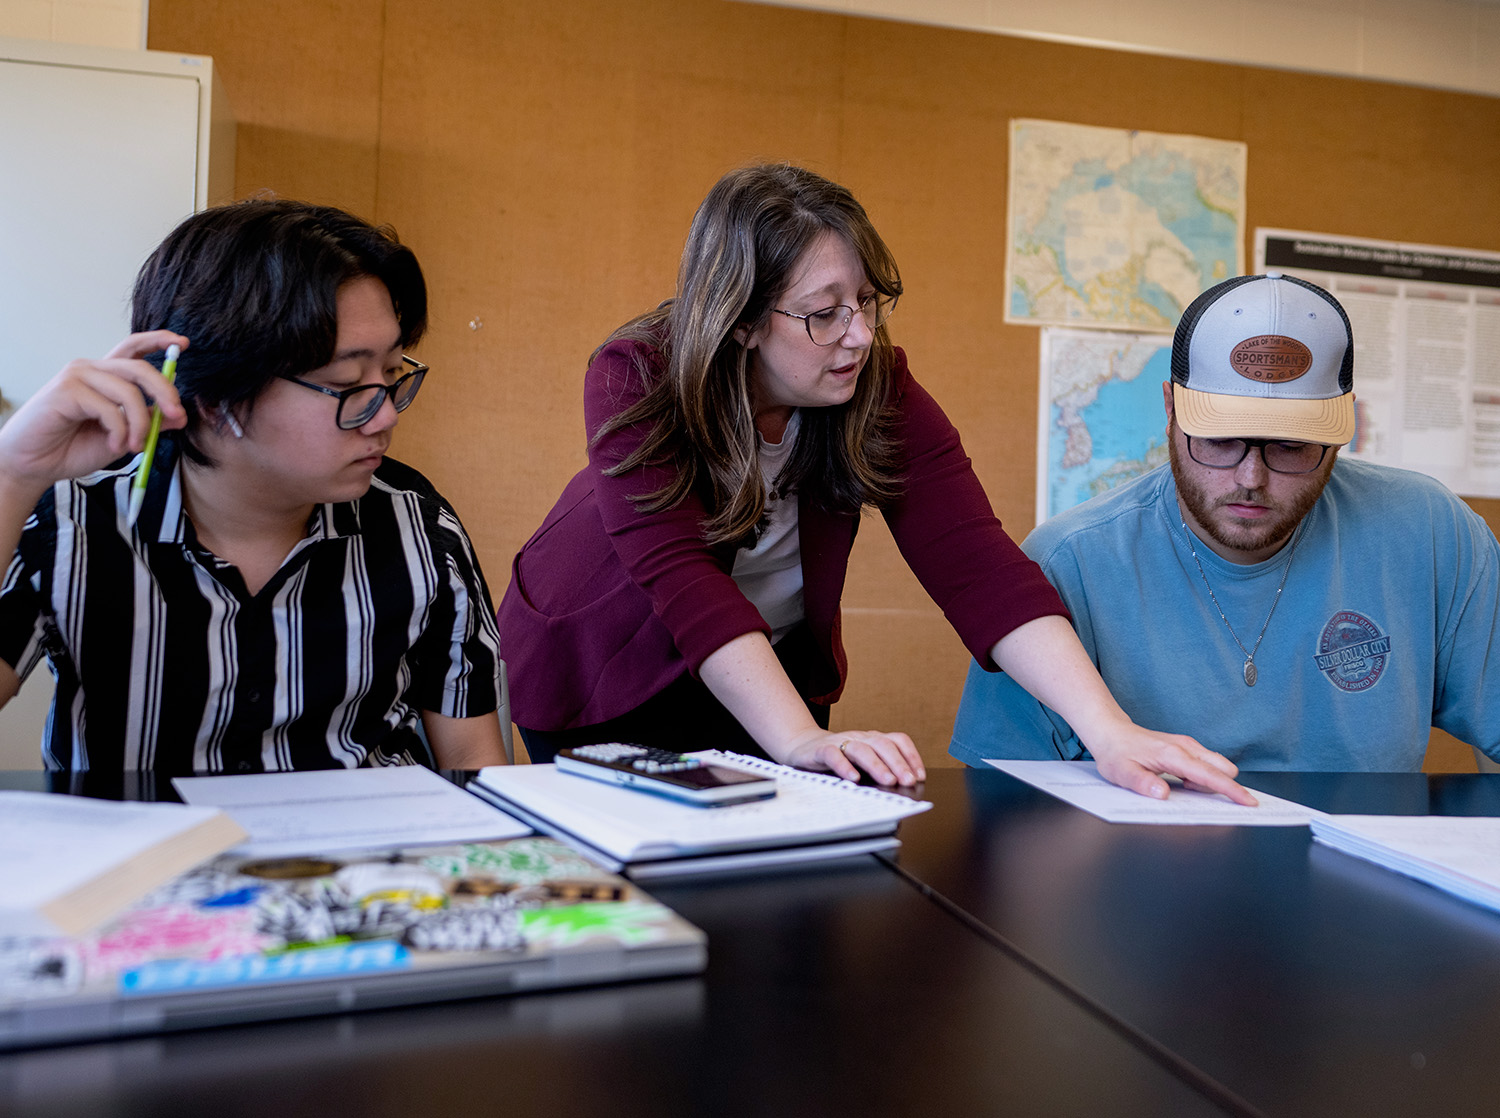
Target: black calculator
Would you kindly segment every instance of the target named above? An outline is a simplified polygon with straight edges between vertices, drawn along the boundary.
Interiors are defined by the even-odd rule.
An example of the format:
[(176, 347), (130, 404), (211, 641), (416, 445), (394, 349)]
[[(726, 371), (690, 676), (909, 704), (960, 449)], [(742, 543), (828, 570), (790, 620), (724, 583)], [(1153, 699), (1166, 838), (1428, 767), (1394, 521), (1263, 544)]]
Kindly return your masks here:
[(722, 806), (776, 796), (776, 782), (771, 778), (706, 763), (690, 756), (658, 748), (626, 743), (603, 743), (559, 750), (555, 760), (557, 770), (668, 797), (699, 806)]

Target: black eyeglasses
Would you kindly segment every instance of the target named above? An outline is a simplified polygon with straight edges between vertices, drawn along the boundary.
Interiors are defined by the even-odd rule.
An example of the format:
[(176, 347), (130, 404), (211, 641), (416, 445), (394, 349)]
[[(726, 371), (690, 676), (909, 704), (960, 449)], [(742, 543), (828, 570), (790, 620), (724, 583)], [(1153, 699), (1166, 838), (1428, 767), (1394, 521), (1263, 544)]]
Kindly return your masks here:
[[(772, 307), (773, 312), (803, 321), (809, 336), (815, 345), (828, 346), (836, 343), (846, 334), (851, 324), (855, 310), (845, 305), (836, 305), (802, 315)], [(870, 330), (878, 329), (892, 315), (899, 297), (873, 293), (861, 300), (858, 309)]]
[(364, 384), (341, 390), (331, 389), (284, 373), (282, 378), (337, 399), (336, 426), (342, 430), (355, 430), (373, 420), (389, 396), (397, 413), (405, 410), (415, 398), (429, 367), (403, 354), (401, 360), (410, 370), (390, 385), (378, 384)]
[(1318, 443), (1260, 439), (1216, 439), (1191, 436), (1184, 432), (1190, 457), (1199, 464), (1218, 469), (1232, 469), (1242, 462), (1251, 448), (1259, 449), (1266, 467), (1273, 472), (1293, 475), (1310, 473), (1316, 470), (1325, 458), (1328, 447)]

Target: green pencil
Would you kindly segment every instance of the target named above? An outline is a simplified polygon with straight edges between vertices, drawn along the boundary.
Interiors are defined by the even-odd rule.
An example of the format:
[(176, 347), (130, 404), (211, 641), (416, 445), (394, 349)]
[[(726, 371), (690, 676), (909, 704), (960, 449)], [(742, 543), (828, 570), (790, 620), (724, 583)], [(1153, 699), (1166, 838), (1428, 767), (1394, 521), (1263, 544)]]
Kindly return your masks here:
[[(147, 480), (152, 466), (159, 435), (161, 420), (161, 410), (159, 404), (152, 407), (151, 421), (142, 457), (132, 484), (126, 524), (132, 525), (136, 522), (144, 500)], [(168, 384), (174, 382), (180, 347), (174, 343), (167, 347), (161, 373)]]

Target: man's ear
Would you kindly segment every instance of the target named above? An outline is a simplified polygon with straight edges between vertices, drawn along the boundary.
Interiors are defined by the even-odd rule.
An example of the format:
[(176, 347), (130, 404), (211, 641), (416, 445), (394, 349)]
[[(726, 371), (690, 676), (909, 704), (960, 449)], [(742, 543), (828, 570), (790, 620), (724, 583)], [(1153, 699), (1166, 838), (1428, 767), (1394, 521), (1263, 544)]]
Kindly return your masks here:
[(226, 407), (220, 407), (213, 410), (209, 416), (210, 422), (216, 431), (231, 434), (234, 438), (239, 439), (244, 437), (244, 431), (241, 424), (230, 409)]

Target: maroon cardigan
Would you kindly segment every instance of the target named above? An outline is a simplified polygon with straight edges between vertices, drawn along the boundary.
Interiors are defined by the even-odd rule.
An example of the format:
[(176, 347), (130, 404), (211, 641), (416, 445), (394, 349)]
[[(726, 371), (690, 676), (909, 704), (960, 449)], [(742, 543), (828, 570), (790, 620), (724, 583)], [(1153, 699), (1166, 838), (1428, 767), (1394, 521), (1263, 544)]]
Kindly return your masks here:
[[(513, 561), (511, 581), (498, 610), (502, 654), (508, 667), (512, 719), (528, 729), (553, 731), (598, 723), (627, 713), (689, 671), (695, 674), (709, 655), (742, 633), (771, 630), (732, 580), (733, 547), (710, 547), (700, 536), (705, 508), (696, 494), (667, 511), (642, 516), (629, 498), (663, 487), (667, 467), (645, 467), (613, 479), (602, 472), (638, 446), (646, 431), (640, 426), (616, 431), (590, 447), (589, 464), (572, 479), (549, 515)], [(901, 497), (882, 512), (907, 563), (979, 662), (993, 671), (988, 652), (995, 642), (1030, 619), (1067, 613), (1054, 588), (1000, 527), (951, 422), (909, 373), (904, 353), (898, 347), (890, 392), (898, 417), (894, 433), (904, 455)], [(840, 637), (840, 601), (859, 516), (829, 513), (802, 501), (798, 516), (806, 620), (822, 657), (808, 697), (825, 704), (841, 693), (848, 665)], [(661, 353), (637, 343), (617, 341), (601, 350), (587, 372), (584, 391), (586, 428), (591, 441), (605, 421), (642, 397), (647, 388), (631, 353), (637, 350), (657, 373), (664, 367)]]

